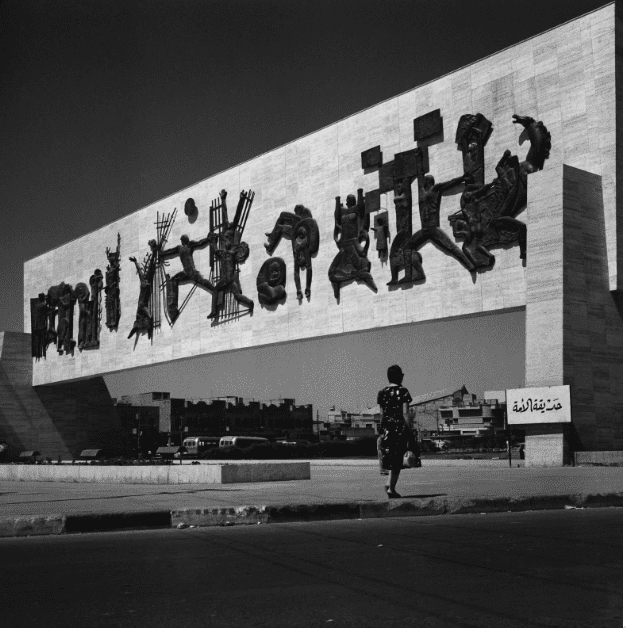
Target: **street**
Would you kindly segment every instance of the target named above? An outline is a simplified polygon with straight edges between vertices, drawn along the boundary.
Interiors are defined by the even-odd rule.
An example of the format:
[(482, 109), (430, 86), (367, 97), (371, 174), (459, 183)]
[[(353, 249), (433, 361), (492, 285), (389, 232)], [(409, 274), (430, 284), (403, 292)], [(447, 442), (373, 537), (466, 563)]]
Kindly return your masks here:
[(622, 508), (341, 521), (72, 535), (0, 540), (3, 626), (58, 626), (297, 627), (465, 627), (622, 626)]

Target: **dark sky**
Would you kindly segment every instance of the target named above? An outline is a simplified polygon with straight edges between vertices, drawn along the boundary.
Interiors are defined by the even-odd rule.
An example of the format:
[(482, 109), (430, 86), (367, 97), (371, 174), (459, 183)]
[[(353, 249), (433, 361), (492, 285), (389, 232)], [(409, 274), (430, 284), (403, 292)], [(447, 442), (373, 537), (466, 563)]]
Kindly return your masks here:
[(597, 0), (327, 0), (124, 0), (5, 0), (0, 3), (0, 33), (4, 51), (0, 71), (2, 114), (0, 153), (2, 215), (0, 261), (4, 282), (0, 283), (0, 330), (23, 330), (23, 262), (104, 225), (173, 192), (421, 84), (606, 4)]

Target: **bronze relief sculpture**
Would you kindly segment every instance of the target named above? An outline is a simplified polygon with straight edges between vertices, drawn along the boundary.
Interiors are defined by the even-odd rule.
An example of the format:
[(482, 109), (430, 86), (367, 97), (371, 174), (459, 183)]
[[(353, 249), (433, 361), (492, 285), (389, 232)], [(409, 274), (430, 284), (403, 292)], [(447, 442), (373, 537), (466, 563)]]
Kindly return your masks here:
[(286, 281), (286, 268), (285, 261), (279, 257), (273, 257), (264, 261), (257, 276), (257, 287), (259, 303), (270, 306), (276, 304), (286, 297), (285, 285)]
[(241, 284), (239, 279), (240, 267), (247, 259), (249, 255), (249, 248), (247, 243), (241, 240), (253, 200), (255, 195), (251, 190), (247, 192), (241, 190), (240, 197), (233, 221), (229, 221), (226, 199), (227, 192), (222, 190), (218, 199), (213, 201), (210, 212), (211, 268), (212, 272), (211, 276), (215, 284), (212, 300), (212, 309), (207, 318), (217, 322), (221, 319), (235, 317), (240, 314), (240, 304), (252, 314), (254, 307), (254, 302), (243, 294)]
[(43, 293), (39, 293), (37, 298), (31, 298), (30, 302), (31, 310), (31, 339), (32, 357), (38, 360), (46, 357), (47, 346), (54, 340), (56, 340), (56, 332), (53, 327), (53, 338), (49, 338), (49, 327), (48, 325), (49, 317), (55, 315), (57, 310), (48, 303), (47, 296)]
[[(391, 281), (387, 283), (389, 287), (397, 284), (423, 280), (425, 276), (422, 267), (422, 256), (408, 245), (412, 234), (412, 201), (411, 180), (409, 176), (396, 180), (394, 199), (397, 232), (391, 245), (390, 258)], [(405, 272), (403, 278), (398, 281), (398, 276), (401, 271)]]
[(376, 249), (380, 261), (383, 262), (387, 260), (388, 254), (388, 242), (389, 238), (388, 217), (388, 212), (386, 211), (378, 214), (374, 217), (374, 221), (375, 227), (371, 228), (371, 231), (373, 231), (376, 245)]
[(369, 215), (365, 211), (363, 189), (358, 189), (356, 198), (351, 194), (346, 197), (346, 206), (342, 205), (340, 196), (336, 196), (334, 239), (339, 251), (332, 262), (328, 272), (329, 279), (332, 284), (335, 297), (339, 301), (341, 284), (355, 280), (362, 282), (377, 293), (377, 288), (370, 272), (371, 264), (367, 256), (369, 245)]
[(78, 346), (79, 350), (99, 348), (100, 309), (101, 311), (100, 297), (100, 293), (102, 286), (102, 273), (97, 269), (91, 277), (89, 284), (91, 289), (83, 282), (77, 283), (75, 291), (79, 308)]
[(166, 273), (166, 294), (167, 312), (170, 323), (173, 325), (180, 313), (178, 306), (180, 284), (193, 283), (202, 287), (209, 291), (214, 291), (214, 284), (202, 275), (196, 268), (193, 255), (195, 250), (204, 248), (212, 242), (211, 234), (199, 240), (192, 240), (184, 233), (180, 238), (181, 244), (165, 250), (159, 250), (159, 261), (164, 261), (178, 256), (184, 269), (171, 277)]
[(135, 264), (137, 274), (140, 280), (140, 290), (135, 321), (133, 327), (128, 336), (129, 340), (134, 335), (140, 335), (147, 334), (151, 341), (153, 337), (153, 332), (158, 323), (159, 314), (158, 303), (152, 298), (158, 294), (159, 288), (154, 286), (157, 267), (158, 245), (155, 239), (148, 242), (150, 250), (140, 265), (134, 256), (128, 259)]
[[(47, 302), (54, 310), (49, 312), (48, 321), (48, 337), (49, 343), (53, 341), (56, 342), (58, 354), (72, 354), (76, 343), (73, 337), (74, 305), (76, 301), (76, 296), (71, 286), (62, 281), (59, 285), (52, 286), (48, 289), (47, 296)], [(55, 317), (56, 319), (56, 331), (55, 328)]]
[(422, 149), (418, 149), (418, 165), (417, 174), (419, 211), (421, 220), (421, 228), (407, 240), (406, 245), (407, 250), (416, 251), (427, 242), (433, 242), (455, 258), (469, 271), (473, 271), (475, 266), (447, 235), (440, 227), (440, 205), (444, 191), (455, 187), (466, 180), (466, 176), (457, 177), (445, 182), (435, 183), (434, 176), (425, 174), (421, 157)]
[(524, 127), (520, 140), (528, 139), (531, 145), (525, 160), (520, 164), (519, 159), (507, 149), (496, 166), (497, 177), (485, 186), (478, 168), (468, 174), (465, 189), (460, 202), (461, 210), (448, 218), (453, 227), (454, 235), (463, 239), (463, 250), (477, 267), (488, 267), (494, 264), (494, 258), (487, 248), (518, 241), (520, 249), (520, 259), (526, 259), (526, 225), (514, 217), (527, 203), (527, 175), (542, 169), (545, 161), (549, 156), (551, 148), (551, 135), (542, 122), (526, 116), (513, 115), (513, 122)]
[(300, 204), (295, 206), (294, 212), (282, 212), (276, 222), (272, 232), (266, 233), (269, 242), (264, 245), (268, 254), (272, 254), (283, 237), (291, 241), (294, 264), (294, 280), (296, 287), (298, 300), (302, 302), (303, 296), (301, 288), (300, 270), (306, 270), (306, 283), (304, 295), (309, 299), (311, 295), (312, 269), (312, 259), (317, 253), (319, 249), (319, 229), (317, 223), (313, 218), (310, 210)]
[(121, 313), (120, 292), (121, 245), (120, 235), (118, 232), (117, 239), (117, 247), (114, 251), (107, 247), (106, 252), (108, 263), (105, 274), (106, 284), (104, 287), (105, 297), (106, 325), (109, 331), (117, 330)]

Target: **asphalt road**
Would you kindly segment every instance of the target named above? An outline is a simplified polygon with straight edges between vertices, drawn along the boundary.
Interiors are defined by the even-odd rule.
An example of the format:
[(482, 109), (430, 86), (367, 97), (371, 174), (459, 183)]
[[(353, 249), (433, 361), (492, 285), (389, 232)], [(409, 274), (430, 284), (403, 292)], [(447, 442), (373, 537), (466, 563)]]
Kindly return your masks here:
[(0, 586), (3, 627), (137, 627), (467, 627), (622, 626), (622, 508), (342, 521), (76, 535), (0, 540)]

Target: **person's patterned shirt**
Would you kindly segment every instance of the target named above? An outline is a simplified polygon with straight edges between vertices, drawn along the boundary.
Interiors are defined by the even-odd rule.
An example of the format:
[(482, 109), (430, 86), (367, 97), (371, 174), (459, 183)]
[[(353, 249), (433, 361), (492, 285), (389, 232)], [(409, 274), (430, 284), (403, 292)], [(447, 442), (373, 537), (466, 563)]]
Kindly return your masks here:
[(391, 384), (384, 388), (378, 392), (377, 402), (380, 406), (383, 414), (383, 419), (381, 425), (382, 430), (392, 430), (402, 432), (405, 426), (403, 414), (403, 404), (412, 402), (412, 397), (407, 389), (401, 385)]

